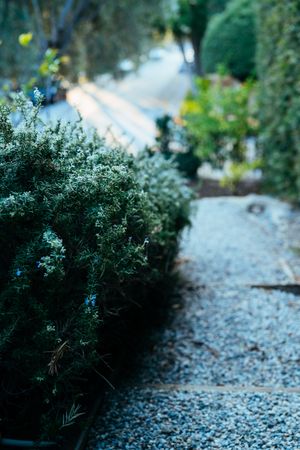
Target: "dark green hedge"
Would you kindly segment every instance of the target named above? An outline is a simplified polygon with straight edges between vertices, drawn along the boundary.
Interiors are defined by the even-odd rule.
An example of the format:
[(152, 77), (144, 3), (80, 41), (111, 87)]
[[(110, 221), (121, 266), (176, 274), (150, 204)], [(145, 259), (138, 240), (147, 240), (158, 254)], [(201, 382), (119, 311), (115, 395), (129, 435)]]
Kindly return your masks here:
[(265, 174), (268, 185), (279, 194), (293, 198), (299, 199), (300, 189), (300, 60), (299, 56), (300, 42), (300, 4), (298, 0), (283, 1), (279, 0), (264, 0), (258, 4), (258, 39), (259, 43), (257, 59), (260, 82), (260, 111), (262, 128), (261, 143), (263, 153)]
[(202, 61), (205, 73), (213, 73), (217, 71), (219, 65), (224, 65), (234, 77), (243, 80), (255, 74), (255, 50), (256, 46), (255, 25), (254, 0), (232, 0), (227, 5), (225, 11), (212, 17), (203, 40), (202, 53)]
[[(16, 427), (34, 423), (36, 431), (41, 430), (47, 435), (56, 435), (70, 422), (82, 400), (81, 380), (99, 367), (99, 341), (105, 349), (105, 338), (102, 334), (102, 329), (118, 310), (126, 308), (133, 302), (141, 302), (143, 289), (160, 280), (168, 270), (176, 253), (178, 233), (187, 222), (190, 194), (172, 164), (159, 155), (151, 157), (143, 155), (136, 159), (121, 149), (114, 149), (98, 136), (88, 137), (80, 124), (57, 124), (46, 126), (38, 120), (38, 110), (22, 96), (16, 99), (17, 114), (6, 106), (0, 107), (0, 377), (1, 384), (0, 399), (1, 431), (7, 427), (9, 417)], [(19, 121), (19, 126), (14, 126), (13, 121)]]

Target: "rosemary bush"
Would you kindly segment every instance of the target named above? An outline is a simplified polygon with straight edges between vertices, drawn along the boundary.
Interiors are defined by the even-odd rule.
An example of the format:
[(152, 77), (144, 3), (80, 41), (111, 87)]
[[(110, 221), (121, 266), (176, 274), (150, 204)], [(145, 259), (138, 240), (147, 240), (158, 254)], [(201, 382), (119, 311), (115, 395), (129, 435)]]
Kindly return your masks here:
[(101, 138), (96, 136), (88, 137), (80, 124), (42, 124), (39, 118), (39, 106), (35, 107), (20, 94), (15, 98), (13, 106), (0, 106), (0, 371), (1, 375), (0, 414), (5, 431), (12, 410), (14, 423), (23, 425), (37, 416), (35, 428), (47, 436), (55, 434), (72, 420), (70, 411), (75, 411), (77, 416), (81, 395), (79, 379), (98, 366), (98, 343), (105, 338), (101, 332), (111, 311), (130, 304), (135, 291), (138, 298), (142, 287), (158, 281), (168, 269), (176, 252), (178, 233), (188, 221), (188, 209), (190, 194), (172, 164), (159, 155), (151, 157), (143, 155), (136, 159), (121, 149), (112, 148)]

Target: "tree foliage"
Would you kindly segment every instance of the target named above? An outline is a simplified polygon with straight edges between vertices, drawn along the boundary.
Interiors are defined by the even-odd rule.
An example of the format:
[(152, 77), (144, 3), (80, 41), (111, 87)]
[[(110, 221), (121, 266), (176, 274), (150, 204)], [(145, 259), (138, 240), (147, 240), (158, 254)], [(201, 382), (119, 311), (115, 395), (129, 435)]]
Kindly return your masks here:
[(267, 0), (258, 3), (258, 42), (259, 42), (257, 59), (260, 82), (260, 107), (262, 127), (261, 143), (264, 159), (265, 174), (268, 185), (278, 193), (298, 200), (300, 192), (300, 64), (299, 56), (300, 40), (300, 5), (298, 0), (292, 0), (285, 2), (278, 0)]
[[(0, 0), (0, 10), (4, 11), (2, 15), (4, 26), (0, 31), (1, 40), (0, 55), (3, 64), (7, 69), (7, 75), (11, 77), (17, 73), (23, 74), (27, 54), (20, 47), (18, 41), (18, 34), (32, 32), (33, 36), (30, 48), (35, 57), (35, 66), (39, 64), (48, 48), (55, 49), (58, 57), (66, 55), (71, 57), (70, 65), (64, 71), (72, 78), (76, 78), (79, 72), (94, 75), (109, 69), (114, 69), (122, 58), (134, 58), (142, 52), (152, 36), (154, 20), (164, 15), (163, 5), (169, 0), (160, 0), (154, 3), (143, 0), (137, 2), (133, 0), (54, 0), (50, 2), (46, 0)], [(9, 53), (15, 54), (15, 49), (20, 58), (24, 68), (10, 64)], [(18, 59), (15, 55), (12, 59)]]

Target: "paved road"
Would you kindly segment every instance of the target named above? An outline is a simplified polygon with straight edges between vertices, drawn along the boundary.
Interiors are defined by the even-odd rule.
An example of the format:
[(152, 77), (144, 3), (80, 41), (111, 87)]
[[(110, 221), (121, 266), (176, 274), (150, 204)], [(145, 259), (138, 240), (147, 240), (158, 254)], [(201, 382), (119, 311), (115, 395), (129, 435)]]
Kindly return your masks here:
[(118, 81), (111, 80), (106, 77), (99, 77), (97, 81), (77, 86), (70, 90), (67, 97), (68, 101), (51, 107), (45, 110), (44, 117), (49, 118), (61, 118), (65, 120), (73, 120), (79, 117), (75, 110), (79, 111), (86, 125), (95, 128), (103, 135), (109, 128), (108, 138), (120, 142), (135, 153), (148, 145), (153, 144), (156, 134), (155, 119), (166, 112), (173, 115), (178, 114), (181, 103), (190, 85), (189, 76), (186, 72), (182, 72), (182, 56), (175, 45), (171, 45), (164, 50), (159, 60), (151, 60), (143, 64), (137, 71)]
[(283, 290), (299, 283), (300, 267), (299, 254), (289, 248), (291, 243), (299, 249), (300, 214), (286, 204), (267, 197), (249, 196), (244, 198), (211, 198), (196, 202), (192, 226), (184, 235), (182, 241), (180, 274), (182, 278), (181, 291), (174, 296), (165, 327), (155, 327), (146, 341), (145, 347), (138, 363), (139, 369), (113, 393), (108, 393), (106, 403), (91, 433), (88, 450), (105, 449), (202, 450), (260, 450), (265, 449), (300, 450), (300, 296)]

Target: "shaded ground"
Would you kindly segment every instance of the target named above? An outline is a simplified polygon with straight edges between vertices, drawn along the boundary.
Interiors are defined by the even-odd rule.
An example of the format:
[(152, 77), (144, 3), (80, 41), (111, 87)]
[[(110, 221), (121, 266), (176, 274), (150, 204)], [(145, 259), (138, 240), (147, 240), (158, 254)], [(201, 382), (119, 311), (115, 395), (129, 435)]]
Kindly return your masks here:
[(155, 326), (146, 340), (135, 368), (129, 367), (129, 375), (114, 393), (109, 392), (102, 411), (91, 432), (88, 449), (133, 449), (195, 450), (206, 449), (257, 449), (300, 450), (300, 296), (282, 291), (287, 285), (297, 285), (300, 278), (299, 246), (300, 214), (288, 205), (267, 197), (251, 195), (239, 198), (232, 197), (205, 199), (196, 202), (192, 226), (183, 236), (179, 267), (181, 279), (178, 293), (172, 298), (164, 326)]

